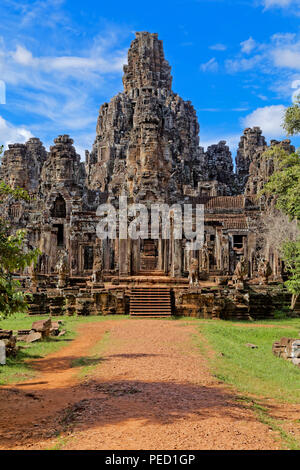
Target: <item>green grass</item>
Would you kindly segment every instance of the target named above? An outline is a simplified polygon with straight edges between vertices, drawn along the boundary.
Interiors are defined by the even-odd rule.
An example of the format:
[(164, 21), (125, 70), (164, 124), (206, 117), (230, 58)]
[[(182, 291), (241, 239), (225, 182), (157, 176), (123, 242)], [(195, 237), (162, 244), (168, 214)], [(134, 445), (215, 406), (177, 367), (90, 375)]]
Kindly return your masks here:
[(102, 362), (101, 356), (108, 343), (110, 334), (107, 330), (99, 342), (95, 345), (93, 347), (89, 352), (90, 355), (73, 360), (70, 367), (78, 367), (80, 368), (78, 376), (82, 379), (90, 376), (96, 366)]
[[(231, 385), (239, 393), (237, 399), (253, 411), (259, 421), (265, 424), (274, 432), (274, 437), (280, 442), (282, 449), (300, 450), (300, 442), (289, 432), (283, 428), (285, 421), (272, 416), (272, 404), (269, 400), (291, 403), (300, 403), (300, 370), (291, 363), (272, 354), (272, 344), (283, 336), (288, 337), (298, 338), (300, 329), (300, 318), (285, 318), (278, 315), (276, 319), (260, 321), (256, 323), (220, 321), (194, 319), (199, 325), (199, 331), (206, 341), (201, 340), (201, 336), (195, 335), (194, 340), (201, 354), (207, 357), (213, 374), (221, 381)], [(249, 349), (245, 343), (252, 343), (258, 346), (258, 349)], [(260, 324), (274, 326), (269, 328), (259, 327)], [(209, 353), (211, 349), (216, 353), (212, 357)]]
[[(215, 376), (224, 382), (232, 385), (242, 392), (266, 398), (273, 398), (280, 401), (295, 403), (300, 403), (300, 373), (299, 368), (284, 359), (276, 357), (272, 354), (272, 345), (274, 341), (278, 341), (281, 337), (299, 338), (300, 324), (300, 319), (278, 319), (274, 321), (263, 321), (258, 324), (271, 324), (276, 326), (269, 328), (260, 327), (252, 323), (222, 321), (199, 321), (201, 332), (217, 354), (209, 361)], [(252, 343), (258, 346), (257, 350), (246, 347), (246, 343)]]
[[(16, 383), (28, 380), (34, 377), (36, 373), (29, 362), (34, 359), (42, 358), (49, 354), (57, 351), (61, 348), (68, 345), (76, 336), (77, 332), (77, 328), (80, 324), (99, 321), (109, 320), (128, 319), (128, 316), (91, 316), (53, 317), (54, 321), (63, 320), (63, 327), (66, 331), (65, 335), (61, 337), (52, 337), (46, 340), (29, 344), (22, 342), (18, 342), (18, 346), (22, 346), (16, 357), (7, 358), (7, 364), (4, 366), (0, 366), (0, 385), (4, 385), (12, 383)], [(0, 321), (0, 328), (16, 330), (23, 329), (29, 329), (34, 321), (42, 320), (47, 318), (47, 316), (35, 316), (30, 317), (25, 314), (17, 314)], [(94, 364), (90, 363), (82, 363), (83, 369), (97, 364), (94, 357)], [(80, 362), (76, 367), (81, 367)]]

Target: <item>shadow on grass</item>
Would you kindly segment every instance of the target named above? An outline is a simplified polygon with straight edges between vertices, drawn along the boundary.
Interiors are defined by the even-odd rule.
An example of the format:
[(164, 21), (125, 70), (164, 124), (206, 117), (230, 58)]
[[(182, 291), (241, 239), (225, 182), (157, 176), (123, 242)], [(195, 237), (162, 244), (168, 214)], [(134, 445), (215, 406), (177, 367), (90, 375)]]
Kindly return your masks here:
[(123, 353), (125, 354), (113, 354), (106, 356), (109, 358), (113, 357), (129, 359), (137, 359), (147, 357), (152, 357), (163, 356), (160, 354), (151, 354), (141, 353), (131, 354), (127, 354)]
[(56, 351), (66, 344), (74, 340), (71, 338), (60, 337), (62, 338), (51, 337), (40, 341), (32, 343), (18, 342), (19, 349), (15, 356), (7, 357), (6, 365), (0, 368), (0, 385), (3, 385), (15, 382), (22, 382), (31, 378), (35, 373), (35, 364), (42, 363), (44, 358), (49, 354)]
[(71, 361), (71, 367), (74, 368), (79, 367), (94, 366), (99, 364), (103, 362), (104, 360), (103, 358), (91, 357), (79, 357), (81, 358), (77, 358)]

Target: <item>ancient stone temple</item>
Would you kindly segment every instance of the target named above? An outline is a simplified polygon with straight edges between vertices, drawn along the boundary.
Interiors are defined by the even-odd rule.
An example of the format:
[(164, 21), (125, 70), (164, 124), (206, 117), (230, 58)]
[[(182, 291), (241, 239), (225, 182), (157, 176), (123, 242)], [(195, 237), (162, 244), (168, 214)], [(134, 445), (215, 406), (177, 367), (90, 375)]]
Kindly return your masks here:
[[(26, 188), (32, 199), (28, 203), (9, 200), (2, 209), (15, 228), (27, 228), (29, 246), (37, 246), (41, 252), (37, 266), (26, 272), (15, 274), (22, 280), (24, 288), (35, 294), (30, 313), (86, 314), (128, 313), (146, 315), (168, 315), (172, 313), (210, 317), (243, 318), (259, 315), (262, 295), (268, 295), (268, 314), (276, 307), (277, 297), (259, 287), (262, 272), (267, 273), (264, 280), (280, 281), (282, 272), (278, 267), (278, 257), (271, 265), (258, 254), (255, 226), (264, 208), (257, 194), (273, 170), (272, 162), (260, 158), (268, 146), (260, 128), (246, 129), (239, 144), (235, 173), (231, 153), (224, 140), (209, 147), (206, 152), (199, 144), (199, 123), (191, 102), (185, 101), (172, 90), (171, 68), (164, 56), (163, 45), (157, 34), (138, 32), (131, 44), (123, 77), (124, 90), (100, 108), (94, 144), (90, 152), (86, 150), (86, 161), (82, 162), (73, 145), (73, 140), (67, 135), (59, 135), (48, 153), (38, 138), (31, 139), (25, 144), (8, 145), (0, 169), (0, 178), (11, 185)], [(141, 204), (148, 209), (155, 203), (171, 206), (168, 238), (160, 232), (154, 238), (150, 230), (151, 218), (143, 234), (136, 238), (119, 236), (124, 228), (117, 224), (115, 237), (101, 239), (97, 234), (97, 226), (101, 217), (96, 209), (103, 204), (109, 204), (119, 213), (120, 196), (129, 204)], [(199, 247), (187, 250), (189, 239), (175, 237), (174, 210), (183, 209), (184, 205), (190, 205), (194, 222), (196, 205), (204, 206), (204, 239)], [(272, 141), (272, 145), (284, 145), (287, 150), (292, 151), (289, 140), (282, 143)], [(254, 287), (245, 286), (245, 279)], [(128, 225), (133, 218), (129, 213)]]

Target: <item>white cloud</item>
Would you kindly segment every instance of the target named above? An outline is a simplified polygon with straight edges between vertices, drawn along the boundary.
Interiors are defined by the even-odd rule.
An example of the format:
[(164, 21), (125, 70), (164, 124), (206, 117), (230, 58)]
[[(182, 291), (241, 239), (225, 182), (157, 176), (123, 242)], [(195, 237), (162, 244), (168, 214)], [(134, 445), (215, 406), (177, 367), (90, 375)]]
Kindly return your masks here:
[(241, 120), (243, 127), (260, 127), (266, 137), (280, 137), (284, 135), (284, 132), (282, 126), (283, 120), (284, 118), (285, 106), (281, 105), (273, 105), (255, 109), (251, 114), (250, 114)]
[(265, 7), (265, 11), (277, 8), (278, 9), (285, 9), (285, 11), (289, 14), (293, 15), (300, 16), (300, 0), (262, 0), (261, 4)]
[(295, 70), (300, 70), (300, 42), (297, 43), (287, 48), (277, 48), (272, 51), (272, 55), (275, 66), (280, 67), (287, 68)]
[(201, 64), (200, 69), (204, 72), (217, 72), (219, 68), (219, 65), (215, 58), (211, 58), (207, 63)]
[(267, 101), (268, 99), (265, 95), (259, 94), (257, 95), (258, 97), (259, 98), (263, 101)]
[[(123, 30), (120, 34), (112, 28), (93, 38), (91, 45), (80, 50), (76, 50), (76, 54), (58, 56), (47, 54), (51, 49), (46, 50), (44, 55), (34, 54), (21, 40), (17, 46), (9, 48), (0, 37), (0, 76), (3, 80), (9, 93), (9, 105), (14, 114), (26, 116), (26, 122), (31, 122), (29, 132), (24, 126), (14, 127), (6, 121), (1, 121), (0, 143), (24, 142), (31, 136), (31, 131), (46, 142), (63, 133), (68, 133), (73, 137), (82, 133), (95, 133), (98, 109), (102, 102), (108, 99), (120, 89), (123, 64), (127, 62), (125, 50), (119, 47), (120, 37), (127, 35)], [(78, 145), (83, 146), (85, 142), (92, 144), (94, 139), (84, 140)], [(80, 154), (84, 153), (81, 148)]]
[(21, 18), (20, 25), (23, 27), (29, 27), (41, 18), (43, 18), (43, 23), (49, 27), (54, 28), (58, 25), (64, 25), (68, 24), (68, 19), (67, 15), (64, 15), (61, 8), (65, 2), (64, 0), (38, 0), (26, 2), (26, 1), (19, 2), (14, 0), (6, 0), (5, 4), (6, 3), (21, 14)]
[(240, 43), (242, 52), (245, 53), (249, 54), (250, 53), (255, 49), (257, 44), (255, 40), (251, 37), (249, 39)]
[(293, 0), (264, 0), (263, 2), (265, 7), (268, 9), (268, 8), (277, 7), (283, 7), (281, 8), (287, 7), (294, 3), (297, 3), (297, 1)]
[[(272, 76), (272, 82), (270, 82), (270, 90), (275, 91), (276, 86), (279, 92), (279, 88), (290, 88), (291, 82), (300, 76), (295, 74), (300, 70), (300, 34), (288, 33), (278, 33), (272, 35), (267, 43), (255, 43), (255, 49), (250, 51), (253, 44), (250, 40), (241, 43), (243, 49), (235, 57), (225, 60), (225, 68), (228, 73), (237, 73), (250, 71), (258, 77), (259, 74), (263, 74), (265, 84)], [(291, 93), (287, 92), (285, 98)], [(280, 96), (283, 97), (283, 95), (280, 91)]]
[(239, 58), (235, 59), (231, 60), (231, 59), (225, 61), (225, 66), (228, 73), (233, 73), (247, 71), (252, 69), (258, 65), (263, 59), (263, 55), (257, 55), (248, 59), (237, 57)]
[(6, 104), (6, 85), (4, 81), (2, 80), (0, 80), (0, 104)]
[(12, 56), (16, 63), (27, 66), (34, 65), (34, 60), (31, 52), (29, 51), (24, 47), (20, 45), (18, 45), (15, 52), (12, 53)]
[(45, 72), (58, 71), (68, 75), (73, 75), (78, 76), (78, 73), (85, 73), (88, 71), (103, 74), (122, 71), (123, 64), (126, 63), (126, 55), (121, 51), (115, 51), (113, 55), (107, 51), (96, 48), (92, 49), (89, 56), (63, 56), (51, 57), (47, 56), (43, 57), (33, 57), (32, 53), (22, 45), (18, 45), (15, 52), (10, 53), (14, 61), (22, 66), (30, 68), (36, 68), (41, 72)]
[(15, 143), (22, 143), (26, 142), (30, 138), (34, 136), (29, 130), (22, 126), (18, 127), (13, 125), (0, 116), (0, 144), (7, 148), (8, 144)]
[(218, 44), (215, 44), (209, 47), (212, 50), (220, 51), (224, 51), (227, 50), (227, 46), (221, 43), (216, 43)]
[[(25, 0), (21, 2), (14, 0), (1, 0), (0, 5), (0, 15), (3, 19), (0, 34), (0, 77), (6, 85), (7, 98), (10, 114), (2, 116), (11, 122), (1, 121), (0, 143), (4, 143), (20, 141), (24, 142), (32, 133), (49, 145), (58, 134), (67, 133), (77, 141), (82, 155), (84, 145), (90, 149), (94, 139), (99, 106), (120, 91), (122, 84), (122, 65), (127, 62), (127, 52), (128, 40), (133, 39), (130, 26), (113, 24), (101, 17), (94, 19), (92, 31), (97, 31), (95, 35), (89, 30), (84, 29), (84, 23), (74, 18), (64, 0)], [(87, 138), (79, 137), (85, 135), (94, 136)]]
[(271, 36), (271, 39), (272, 43), (277, 44), (275, 45), (289, 44), (296, 40), (297, 36), (295, 33), (276, 33)]

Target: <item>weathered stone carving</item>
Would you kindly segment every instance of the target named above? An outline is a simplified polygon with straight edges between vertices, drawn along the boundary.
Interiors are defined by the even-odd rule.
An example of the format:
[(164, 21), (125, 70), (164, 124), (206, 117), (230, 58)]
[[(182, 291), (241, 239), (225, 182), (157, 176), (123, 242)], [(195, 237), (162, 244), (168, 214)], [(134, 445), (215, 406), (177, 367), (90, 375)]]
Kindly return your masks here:
[(58, 272), (58, 279), (57, 288), (60, 289), (65, 287), (67, 283), (67, 279), (69, 272), (68, 252), (66, 250), (62, 250), (59, 255), (58, 260), (56, 267), (56, 271)]
[(200, 257), (201, 261), (200, 270), (206, 273), (209, 272), (209, 252), (207, 244), (204, 244), (202, 248), (200, 250)]
[(194, 258), (192, 258), (190, 262), (189, 273), (189, 284), (191, 287), (198, 286), (199, 284), (199, 263), (198, 259)]
[(260, 277), (260, 283), (267, 284), (268, 284), (269, 277), (272, 275), (272, 269), (269, 262), (264, 258), (260, 260), (258, 267), (258, 273)]
[(262, 130), (258, 127), (254, 127), (253, 129), (249, 128), (245, 129), (244, 134), (241, 138), (238, 150), (236, 159), (237, 177), (239, 186), (241, 191), (244, 191), (246, 185), (248, 180), (251, 162), (253, 161), (255, 155), (259, 156), (267, 149), (267, 145), (265, 139), (262, 135)]
[(41, 172), (42, 167), (47, 158), (47, 153), (41, 141), (37, 138), (31, 138), (24, 144), (9, 144), (8, 149), (4, 154), (0, 168), (0, 179), (5, 181), (11, 186), (15, 188), (20, 186), (30, 192), (35, 191), (39, 185)]
[(247, 263), (244, 257), (242, 257), (240, 261), (239, 260), (237, 264), (234, 273), (234, 280), (238, 283), (243, 283), (244, 280), (248, 273), (248, 268)]
[(98, 247), (97, 247), (95, 256), (94, 258), (93, 267), (92, 282), (95, 284), (102, 282), (102, 272), (103, 268), (102, 259), (102, 253), (100, 248)]
[(35, 263), (31, 263), (33, 264), (28, 268), (28, 273), (30, 277), (30, 286), (33, 292), (34, 292), (37, 290), (38, 286), (38, 272), (37, 267)]
[(166, 201), (170, 198), (178, 201), (178, 197), (182, 198), (183, 186), (189, 186), (193, 189), (201, 171), (200, 165), (201, 153), (198, 134), (199, 128), (195, 111), (190, 102), (185, 102), (171, 90), (172, 78), (170, 74), (170, 67), (164, 57), (162, 42), (158, 40), (157, 34), (137, 33), (136, 38), (132, 43), (128, 55), (128, 64), (124, 68), (124, 91), (100, 108), (95, 144), (86, 164), (88, 186), (94, 189), (108, 190), (110, 199), (123, 193), (128, 195), (137, 201), (148, 199)]
[[(28, 190), (32, 196), (30, 202), (15, 201), (10, 197), (0, 209), (16, 229), (26, 227), (28, 235), (28, 246), (40, 248), (41, 254), (35, 271), (31, 272), (31, 290), (35, 293), (30, 313), (73, 314), (108, 313), (128, 311), (128, 285), (143, 277), (155, 285), (160, 277), (176, 289), (189, 281), (192, 288), (205, 280), (224, 290), (224, 295), (218, 298), (209, 292), (198, 298), (197, 289), (190, 295), (174, 295), (182, 304), (184, 315), (193, 301), (195, 315), (249, 318), (249, 305), (237, 286), (242, 285), (248, 270), (245, 259), (249, 260), (249, 276), (254, 282), (260, 274), (266, 284), (271, 274), (269, 269), (281, 274), (280, 256), (272, 257), (272, 265), (257, 266), (257, 249), (256, 228), (263, 206), (256, 196), (274, 170), (273, 161), (261, 157), (268, 147), (260, 128), (246, 129), (239, 145), (234, 173), (231, 153), (225, 141), (209, 146), (206, 152), (199, 144), (199, 126), (195, 110), (190, 101), (185, 101), (172, 90), (171, 69), (164, 56), (163, 46), (157, 35), (141, 31), (132, 42), (128, 54), (128, 64), (124, 66), (123, 91), (101, 106), (97, 122), (96, 136), (91, 152), (86, 151), (86, 162), (82, 162), (73, 145), (73, 140), (67, 135), (58, 135), (48, 153), (38, 138), (29, 139), (25, 144), (10, 144), (0, 167), (0, 178), (15, 187), (20, 186)], [(178, 204), (182, 209), (184, 204), (203, 204), (205, 240), (203, 247), (191, 255), (185, 250), (188, 240), (174, 238), (174, 224), (171, 220), (171, 235), (168, 241), (161, 236), (156, 240), (97, 240), (96, 229), (98, 221), (96, 210), (100, 203), (112, 203), (117, 210), (119, 195), (127, 196), (129, 202), (156, 203)], [(282, 145), (288, 151), (294, 150), (289, 141), (272, 141), (270, 145)], [(228, 284), (232, 284), (232, 275), (236, 284), (230, 295), (225, 292)], [(56, 286), (61, 290), (54, 295), (50, 291)]]

